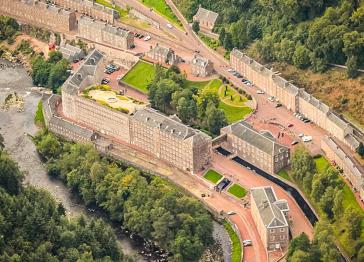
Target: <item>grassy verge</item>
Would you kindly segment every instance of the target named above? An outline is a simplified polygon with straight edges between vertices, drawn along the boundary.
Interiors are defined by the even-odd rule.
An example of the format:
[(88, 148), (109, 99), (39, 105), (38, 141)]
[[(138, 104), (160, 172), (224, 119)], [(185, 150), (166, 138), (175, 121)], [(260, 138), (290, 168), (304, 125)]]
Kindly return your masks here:
[(224, 224), (223, 224), (229, 235), (232, 243), (232, 262), (241, 262), (242, 248), (240, 241), (240, 240), (237, 234), (232, 227), (227, 221), (224, 221)]
[(34, 119), (35, 124), (40, 127), (45, 127), (45, 123), (43, 113), (43, 109), (42, 100), (40, 100), (38, 104)]
[(122, 81), (134, 87), (144, 93), (148, 93), (147, 85), (154, 79), (155, 73), (155, 66), (152, 64), (147, 62), (141, 61), (140, 61), (123, 77)]
[(202, 81), (198, 82), (187, 80), (186, 81), (183, 87), (185, 88), (189, 88), (196, 87), (198, 89), (200, 89), (204, 87), (208, 84), (209, 84), (210, 81)]
[(227, 118), (229, 124), (230, 124), (243, 119), (254, 110), (249, 107), (236, 107), (228, 105), (222, 102), (220, 102), (219, 107), (221, 109), (224, 111)]
[(206, 173), (203, 177), (207, 180), (215, 184), (223, 177), (222, 175), (215, 171), (210, 169)]
[(181, 23), (175, 15), (170, 7), (166, 4), (165, 0), (141, 0), (142, 3), (150, 8), (152, 8), (159, 14), (164, 17), (170, 22), (181, 29), (183, 29), (182, 23)]
[(102, 5), (110, 8), (113, 9), (119, 13), (120, 17), (122, 17), (126, 15), (127, 15), (127, 11), (123, 9), (119, 6), (115, 5), (115, 7), (113, 7), (113, 6), (109, 1), (103, 0), (96, 0), (95, 2)]
[(230, 188), (229, 186), (228, 192), (236, 197), (240, 199), (241, 198), (242, 198), (247, 195), (247, 190), (238, 184), (233, 184)]
[(283, 169), (281, 170), (277, 173), (278, 176), (286, 180), (291, 181), (292, 181), (287, 171), (288, 170)]

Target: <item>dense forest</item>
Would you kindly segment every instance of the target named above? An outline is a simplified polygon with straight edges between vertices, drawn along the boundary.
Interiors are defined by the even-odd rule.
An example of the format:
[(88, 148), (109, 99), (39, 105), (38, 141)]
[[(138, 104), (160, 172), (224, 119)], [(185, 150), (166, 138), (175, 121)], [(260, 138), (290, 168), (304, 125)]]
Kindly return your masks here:
[[(306, 195), (311, 201), (320, 216), (320, 222), (315, 225), (315, 237), (313, 242), (306, 247), (297, 247), (296, 244), (301, 242), (301, 240), (292, 241), (288, 257), (288, 261), (318, 261), (313, 259), (319, 257), (323, 261), (341, 261), (340, 256), (335, 246), (335, 238), (339, 241), (341, 245), (353, 261), (363, 261), (364, 257), (364, 235), (363, 212), (358, 205), (352, 205), (345, 195), (346, 194), (344, 186), (348, 187), (342, 179), (338, 170), (333, 167), (329, 166), (319, 171), (314, 159), (304, 147), (298, 147), (293, 154), (291, 162), (291, 172), (294, 180), (303, 190)], [(297, 257), (307, 258), (307, 260), (296, 260), (292, 258)], [(356, 202), (355, 198), (350, 201)], [(294, 254), (296, 250), (299, 254)]]
[(84, 217), (72, 218), (66, 218), (64, 209), (62, 204), (56, 202), (48, 192), (29, 186), (22, 186), (23, 175), (16, 164), (3, 149), (3, 140), (0, 138), (0, 261), (14, 262), (27, 261), (32, 262), (45, 261), (49, 262), (64, 261), (128, 261), (128, 258), (124, 257), (118, 248), (116, 243), (116, 239), (112, 229), (101, 220), (96, 220), (86, 221)]
[(198, 261), (206, 246), (212, 244), (212, 219), (199, 201), (183, 194), (173, 185), (161, 178), (143, 173), (131, 167), (124, 167), (116, 162), (100, 156), (96, 150), (90, 145), (72, 143), (63, 141), (48, 132), (44, 131), (34, 138), (39, 152), (47, 163), (49, 175), (62, 179), (70, 189), (79, 195), (87, 205), (95, 204), (107, 212), (112, 220), (120, 223), (124, 227), (147, 239), (153, 240), (173, 254), (173, 261)]
[(148, 86), (148, 94), (152, 107), (168, 114), (176, 114), (183, 122), (196, 128), (201, 129), (212, 135), (218, 135), (221, 128), (227, 125), (227, 120), (224, 111), (218, 108), (220, 100), (218, 94), (208, 86), (200, 89), (193, 84), (192, 85), (187, 82), (186, 78), (180, 71), (178, 67), (173, 66), (166, 70), (159, 65), (157, 65), (154, 79)]
[(303, 1), (297, 0), (217, 0), (174, 0), (176, 4), (187, 19), (191, 20), (198, 8), (199, 4), (206, 8), (219, 13), (218, 23), (214, 30), (220, 34), (220, 41), (226, 49), (230, 50), (234, 47), (244, 49), (254, 43), (259, 55), (265, 62), (278, 61), (286, 62), (294, 65), (298, 68), (310, 68), (316, 72), (324, 72), (330, 63), (348, 65), (348, 75), (354, 78), (357, 74), (356, 69), (364, 66), (364, 8), (364, 1), (358, 0), (307, 0)]

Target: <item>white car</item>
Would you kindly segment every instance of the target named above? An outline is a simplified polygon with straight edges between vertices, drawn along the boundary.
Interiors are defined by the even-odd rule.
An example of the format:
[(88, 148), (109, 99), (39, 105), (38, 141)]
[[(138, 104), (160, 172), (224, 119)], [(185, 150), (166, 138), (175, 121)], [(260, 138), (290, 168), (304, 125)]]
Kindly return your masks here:
[(265, 94), (265, 92), (261, 90), (259, 90), (258, 89), (257, 94)]
[(303, 142), (308, 142), (312, 141), (312, 136), (303, 136), (302, 139)]
[(268, 98), (269, 101), (274, 102), (274, 96), (272, 96)]
[(300, 133), (299, 136), (300, 138), (304, 137), (304, 133)]
[(151, 35), (150, 37), (149, 35), (145, 37), (144, 40), (145, 41), (149, 41), (151, 39)]
[(230, 211), (226, 214), (230, 215), (234, 215), (237, 214), (233, 211)]
[(243, 241), (243, 246), (251, 246), (252, 245), (252, 241), (250, 240), (243, 240), (242, 243)]
[(168, 23), (166, 26), (170, 29), (174, 28), (173, 27), (172, 25)]

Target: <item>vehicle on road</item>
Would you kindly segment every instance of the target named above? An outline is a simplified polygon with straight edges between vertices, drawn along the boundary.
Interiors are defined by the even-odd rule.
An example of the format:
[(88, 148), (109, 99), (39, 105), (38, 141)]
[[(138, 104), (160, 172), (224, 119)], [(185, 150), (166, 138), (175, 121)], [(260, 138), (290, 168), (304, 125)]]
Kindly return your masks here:
[(242, 243), (243, 241), (243, 246), (252, 246), (252, 240), (243, 240)]
[(259, 90), (258, 89), (257, 94), (265, 94), (265, 92), (261, 90)]
[(304, 137), (304, 133), (300, 133), (299, 136), (300, 138)]
[(170, 29), (173, 29), (173, 26), (172, 25), (168, 23), (168, 24), (165, 25)]
[(230, 211), (226, 213), (229, 215), (235, 215), (237, 213), (233, 211)]
[(275, 107), (277, 108), (282, 106), (282, 104), (281, 103), (277, 103)]
[(287, 127), (293, 127), (293, 124), (291, 123), (287, 125), (289, 126)]
[(295, 145), (299, 143), (297, 140), (295, 140), (291, 142), (291, 145)]
[(149, 41), (151, 39), (151, 35), (150, 37), (149, 35), (145, 37), (144, 40), (145, 41)]
[(312, 122), (308, 119), (304, 119), (303, 122), (305, 123), (309, 123)]
[(312, 141), (312, 136), (303, 136), (302, 139), (303, 142), (308, 142)]
[(230, 69), (227, 70), (229, 73), (234, 71), (234, 70), (230, 68)]
[(108, 84), (110, 81), (111, 80), (107, 78), (103, 78), (105, 79), (102, 79), (101, 84)]
[(269, 101), (274, 102), (274, 96), (272, 96), (268, 98)]

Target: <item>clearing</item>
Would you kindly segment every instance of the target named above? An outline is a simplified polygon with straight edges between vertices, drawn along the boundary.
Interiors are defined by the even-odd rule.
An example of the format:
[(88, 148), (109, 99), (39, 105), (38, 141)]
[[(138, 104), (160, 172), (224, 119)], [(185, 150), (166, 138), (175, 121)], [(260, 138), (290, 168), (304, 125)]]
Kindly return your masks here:
[(215, 184), (220, 180), (223, 176), (214, 170), (210, 169), (204, 174), (206, 175), (202, 176), (207, 180)]
[(233, 185), (229, 187), (228, 192), (229, 193), (236, 197), (240, 199), (244, 197), (245, 195), (246, 197), (247, 191), (247, 190), (238, 184), (234, 183)]

